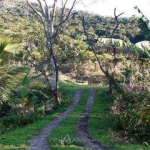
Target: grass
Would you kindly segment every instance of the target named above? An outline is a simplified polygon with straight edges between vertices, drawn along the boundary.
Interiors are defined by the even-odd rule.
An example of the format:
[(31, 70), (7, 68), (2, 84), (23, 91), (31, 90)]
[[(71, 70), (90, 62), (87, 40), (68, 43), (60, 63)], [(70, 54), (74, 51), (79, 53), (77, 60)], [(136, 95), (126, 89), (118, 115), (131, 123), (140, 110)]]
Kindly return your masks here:
[(119, 150), (150, 150), (150, 146), (147, 146), (143, 144), (137, 144), (139, 143), (132, 144), (134, 143), (121, 142), (120, 140), (110, 136), (110, 134), (112, 131), (112, 126), (113, 120), (110, 115), (110, 107), (113, 101), (113, 99), (103, 94), (104, 90), (105, 89), (100, 89), (98, 93), (97, 94), (96, 92), (95, 103), (91, 111), (90, 122), (90, 134), (93, 138), (98, 140), (105, 144), (115, 148)]
[(0, 150), (10, 150), (14, 149), (19, 150), (23, 150), (27, 148), (29, 143), (29, 140), (34, 136), (39, 133), (39, 131), (51, 121), (58, 117), (61, 114), (65, 111), (73, 97), (75, 93), (76, 89), (80, 88), (80, 86), (78, 85), (69, 84), (65, 84), (61, 83), (60, 86), (60, 90), (63, 96), (63, 100), (62, 98), (63, 103), (62, 107), (60, 107), (53, 111), (53, 113), (47, 116), (42, 117), (38, 119), (35, 123), (33, 123), (21, 128), (18, 128), (12, 131), (8, 131), (2, 134), (0, 134)]
[(75, 93), (76, 89), (83, 88), (86, 90), (83, 94), (79, 103), (72, 113), (63, 121), (61, 123), (53, 132), (50, 136), (49, 140), (52, 146), (52, 150), (88, 150), (84, 148), (82, 148), (82, 143), (76, 139), (76, 126), (81, 114), (85, 111), (85, 106), (88, 98), (89, 88), (94, 87), (98, 89), (97, 90), (95, 98), (95, 103), (91, 111), (90, 122), (90, 133), (93, 138), (98, 140), (105, 144), (115, 148), (119, 150), (150, 150), (150, 146), (148, 146), (136, 143), (134, 144), (122, 142), (110, 136), (110, 134), (112, 131), (112, 122), (113, 120), (109, 114), (110, 110), (110, 107), (113, 102), (113, 100), (109, 97), (103, 95), (105, 88), (98, 88), (97, 87), (97, 86), (78, 85), (70, 83), (60, 83), (60, 87), (62, 95), (62, 102), (63, 100), (62, 106), (53, 111), (52, 114), (40, 118), (34, 123), (33, 123), (21, 128), (17, 128), (17, 129), (12, 131), (8, 131), (2, 134), (0, 134), (0, 150), (23, 150), (27, 148), (29, 143), (29, 140), (34, 136), (39, 133), (40, 130), (51, 121), (58, 117), (58, 116), (64, 112), (70, 103), (70, 101), (73, 97)]
[(85, 110), (85, 106), (88, 98), (88, 95), (89, 89), (85, 89), (85, 91), (82, 96), (79, 103), (72, 113), (66, 119), (62, 121), (58, 127), (53, 132), (50, 136), (49, 139), (52, 150), (88, 150), (86, 149), (81, 147), (82, 145), (76, 138), (76, 130), (77, 122), (79, 119), (81, 115)]

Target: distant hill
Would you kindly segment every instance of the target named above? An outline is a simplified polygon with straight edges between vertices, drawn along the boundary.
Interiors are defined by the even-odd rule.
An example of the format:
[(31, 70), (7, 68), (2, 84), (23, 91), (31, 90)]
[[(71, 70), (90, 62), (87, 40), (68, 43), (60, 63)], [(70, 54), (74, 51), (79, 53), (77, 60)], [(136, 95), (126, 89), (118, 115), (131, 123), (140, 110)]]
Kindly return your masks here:
[(23, 0), (12, 0), (14, 1), (10, 0), (1, 0), (0, 3), (0, 7), (7, 8), (12, 8), (17, 6), (18, 4), (18, 6), (25, 3), (25, 1)]
[[(27, 4), (25, 0), (1, 0), (0, 3), (0, 12), (11, 14), (15, 16), (19, 16), (24, 17), (30, 15), (32, 13), (31, 8), (30, 10), (28, 5), (27, 7)], [(35, 3), (34, 5), (36, 5)]]
[[(25, 0), (0, 0), (0, 14), (1, 18), (4, 18), (4, 22), (3, 20), (0, 20), (0, 30), (6, 29), (10, 28), (11, 31), (11, 29), (14, 24), (13, 17), (18, 17), (21, 19), (28, 19), (32, 18), (31, 20), (37, 19), (38, 18), (34, 16), (36, 16), (31, 9), (30, 9)], [(78, 13), (72, 17), (72, 20), (76, 22), (76, 23), (69, 24), (70, 28), (75, 28), (76, 32), (77, 30), (76, 34), (81, 34), (80, 31), (78, 33), (79, 28), (82, 28), (81, 19), (81, 17), (77, 15), (79, 14), (84, 15), (87, 21), (87, 23), (86, 25), (93, 33), (94, 34), (100, 38), (110, 38), (110, 36), (115, 26), (115, 21), (113, 17), (106, 17), (98, 15), (96, 15), (85, 12), (84, 13), (83, 11)], [(120, 18), (120, 24), (116, 31), (115, 35), (114, 36), (115, 39), (120, 39), (128, 42), (135, 43), (145, 40), (144, 36), (142, 34), (138, 24), (138, 18)], [(16, 25), (19, 24), (19, 19), (15, 19), (15, 23)], [(32, 4), (37, 7), (37, 4), (35, 3)], [(9, 25), (9, 19), (11, 20)]]

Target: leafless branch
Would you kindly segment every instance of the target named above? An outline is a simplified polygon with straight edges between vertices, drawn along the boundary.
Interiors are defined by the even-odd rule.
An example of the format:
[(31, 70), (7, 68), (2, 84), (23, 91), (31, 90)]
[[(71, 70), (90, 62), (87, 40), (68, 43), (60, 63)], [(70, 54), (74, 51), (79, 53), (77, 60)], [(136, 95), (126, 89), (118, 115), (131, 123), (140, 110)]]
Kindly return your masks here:
[(46, 7), (48, 8), (48, 6), (46, 0), (43, 0)]
[(82, 4), (85, 8), (86, 6), (83, 2), (82, 0), (81, 1)]
[(45, 10), (40, 0), (37, 0), (40, 6), (41, 11), (43, 16), (45, 16)]
[(30, 0), (26, 0), (27, 2), (27, 3), (32, 10), (42, 19), (42, 14), (35, 9), (29, 1)]
[(102, 71), (105, 75), (109, 73), (108, 72), (104, 70), (104, 69), (99, 59), (99, 57), (98, 57), (94, 46), (93, 43), (90, 42), (89, 34), (88, 33), (85, 27), (85, 20), (84, 15), (82, 19), (82, 24), (85, 36), (86, 36), (87, 40), (91, 50), (92, 50), (99, 65), (99, 67), (100, 67)]
[(116, 24), (111, 36), (111, 38), (113, 38), (116, 31), (118, 27), (120, 22), (119, 22), (118, 18), (125, 12), (123, 12), (118, 15), (116, 15), (116, 9), (115, 7), (114, 12), (115, 22)]
[(34, 63), (35, 59), (31, 54), (31, 53), (27, 48), (26, 50), (28, 54), (31, 59), (32, 60), (28, 59), (28, 62), (32, 65), (38, 70), (39, 70), (39, 72), (43, 73), (42, 72), (40, 68), (39, 66), (38, 68), (38, 65)]
[(47, 3), (46, 0), (43, 0), (45, 5), (45, 15), (47, 19), (48, 17), (49, 21), (51, 19), (50, 16), (49, 8)]
[[(61, 22), (57, 25), (55, 33), (55, 37), (56, 36), (60, 28), (68, 19), (77, 1), (78, 0), (74, 0), (72, 5), (69, 11), (65, 17), (66, 18), (63, 18)], [(67, 1), (69, 0), (65, 0)]]
[(62, 23), (61, 21), (59, 25), (61, 25), (65, 23), (69, 17), (71, 13), (71, 12), (73, 9), (75, 5), (77, 0), (74, 0), (72, 5), (68, 13), (64, 19), (63, 18)]
[(66, 5), (68, 1), (69, 0), (65, 0), (65, 3), (63, 3), (63, 0), (62, 1), (62, 7), (60, 19), (60, 23), (63, 19), (64, 17), (64, 11), (66, 7)]
[(89, 6), (97, 2), (99, 1), (97, 0), (95, 0), (88, 5), (86, 6), (82, 0), (81, 1), (82, 5), (85, 7)]
[(51, 21), (54, 22), (55, 15), (56, 11), (56, 6), (57, 0), (54, 0), (53, 6), (52, 17)]
[[(112, 33), (111, 38), (113, 38), (116, 31), (120, 23), (118, 19), (124, 12), (123, 12), (118, 15), (116, 15), (116, 7), (114, 10), (115, 24), (116, 22), (115, 28), (114, 28)], [(114, 60), (113, 58), (114, 66), (116, 66), (117, 62), (117, 54), (116, 49), (117, 48), (113, 47), (113, 52)]]
[(40, 64), (34, 63), (35, 59), (31, 54), (31, 53), (27, 48), (26, 50), (28, 54), (31, 59), (32, 60), (28, 59), (27, 61), (37, 70), (41, 73), (41, 75), (45, 76), (45, 77), (48, 82), (49, 79), (46, 73), (46, 70), (42, 67), (41, 69)]
[(67, 5), (68, 0), (65, 0), (65, 3), (63, 3), (63, 0), (62, 1), (62, 3), (63, 11), (66, 7), (66, 3)]
[[(41, 11), (42, 11), (42, 14), (35, 9), (29, 1), (30, 0), (26, 0), (28, 5), (29, 5), (32, 10), (40, 17), (42, 22), (45, 34), (47, 37), (47, 32), (46, 31), (47, 29), (45, 23), (44, 18), (46, 18), (45, 14), (44, 13), (44, 9), (42, 5), (40, 0), (36, 0), (39, 2)], [(46, 4), (47, 7), (47, 4), (45, 0), (44, 0)], [(48, 9), (47, 12), (48, 14)], [(43, 15), (43, 16), (42, 17), (42, 15)]]

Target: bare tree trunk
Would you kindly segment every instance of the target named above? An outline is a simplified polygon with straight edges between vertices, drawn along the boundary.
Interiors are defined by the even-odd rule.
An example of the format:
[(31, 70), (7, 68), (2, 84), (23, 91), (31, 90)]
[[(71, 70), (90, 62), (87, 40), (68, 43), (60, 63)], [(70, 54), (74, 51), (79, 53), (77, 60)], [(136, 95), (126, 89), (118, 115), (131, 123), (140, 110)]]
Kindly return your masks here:
[[(53, 6), (51, 11), (50, 8), (45, 0), (37, 0), (40, 10), (38, 10), (35, 8), (33, 6), (29, 1), (30, 0), (26, 0), (28, 5), (30, 6), (30, 7), (37, 15), (41, 19), (44, 30), (45, 35), (46, 39), (46, 45), (48, 53), (48, 58), (49, 64), (48, 64), (50, 69), (48, 72), (49, 73), (47, 76), (47, 72), (44, 71), (42, 73), (46, 79), (49, 83), (48, 83), (54, 96), (56, 100), (56, 102), (59, 106), (61, 104), (58, 89), (58, 68), (57, 61), (55, 56), (54, 43), (59, 31), (59, 30), (61, 27), (68, 19), (74, 6), (75, 5), (77, 0), (73, 0), (72, 5), (69, 11), (67, 12), (65, 11), (68, 0), (62, 1), (62, 6), (61, 10), (60, 19), (59, 23), (56, 26), (55, 21), (56, 23), (56, 6), (57, 0), (53, 0)], [(36, 64), (33, 65), (37, 68)], [(44, 4), (43, 6), (42, 1), (44, 2)], [(55, 23), (55, 28), (54, 29), (54, 25)]]
[[(121, 16), (123, 13), (125, 12), (123, 12), (118, 15), (116, 15), (116, 9), (115, 7), (114, 12), (115, 22), (116, 24), (111, 36), (111, 38), (113, 38), (116, 31), (119, 26), (119, 22), (120, 23), (118, 19), (120, 15)], [(113, 47), (113, 54), (114, 60), (113, 58), (114, 67), (115, 67), (117, 63), (117, 58), (116, 49), (117, 48)], [(109, 81), (109, 85), (108, 89), (107, 94), (111, 95), (112, 93), (112, 87), (113, 89), (112, 85), (113, 85), (110, 77)]]
[[(122, 92), (121, 88), (117, 85), (117, 82), (116, 84), (112, 76), (112, 75), (109, 74), (108, 70), (104, 69), (103, 65), (102, 65), (101, 61), (97, 55), (96, 49), (93, 43), (90, 42), (90, 40), (88, 32), (86, 31), (85, 24), (85, 20), (83, 15), (83, 17), (82, 24), (84, 32), (86, 37), (91, 50), (92, 50), (94, 54), (99, 66), (101, 70), (109, 80), (109, 85), (107, 93), (110, 94), (112, 93), (112, 86), (115, 85), (115, 87), (116, 87)], [(111, 38), (112, 38), (115, 32), (119, 25), (118, 18), (119, 16), (123, 14), (124, 13), (122, 13), (117, 16), (116, 15), (116, 8), (114, 11), (116, 22), (116, 26), (113, 31)], [(114, 66), (116, 65), (117, 61), (117, 59), (116, 48), (113, 48), (114, 60)]]
[(58, 86), (59, 88), (58, 84), (58, 80), (59, 82), (58, 77), (58, 68), (57, 64), (56, 59), (53, 53), (55, 52), (53, 51), (55, 50), (51, 49), (51, 54), (49, 62), (50, 68), (50, 81), (49, 81), (51, 86), (51, 90), (52, 90), (54, 97), (55, 95), (55, 99), (56, 99), (58, 104), (60, 105), (61, 103), (59, 95)]

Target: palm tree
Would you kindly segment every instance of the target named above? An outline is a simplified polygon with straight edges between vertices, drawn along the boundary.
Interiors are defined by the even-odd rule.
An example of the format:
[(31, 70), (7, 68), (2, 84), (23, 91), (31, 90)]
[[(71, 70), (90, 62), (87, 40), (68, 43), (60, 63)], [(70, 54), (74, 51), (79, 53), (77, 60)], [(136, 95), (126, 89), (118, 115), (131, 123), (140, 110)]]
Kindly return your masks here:
[(7, 57), (7, 51), (6, 53), (5, 48), (9, 45), (9, 41), (7, 40), (1, 40), (0, 43), (0, 93), (1, 93), (0, 97), (0, 101), (1, 103), (4, 99), (5, 101), (8, 95), (9, 91), (10, 90), (5, 90), (7, 89), (6, 86), (7, 83), (5, 82), (9, 82), (10, 75), (6, 72), (8, 72), (7, 68), (8, 70), (8, 64), (6, 63)]
[(1, 110), (1, 106), (5, 103), (7, 103), (8, 100), (11, 93), (11, 89), (12, 89), (20, 82), (20, 78), (22, 78), (23, 77), (18, 75), (21, 75), (20, 70), (22, 70), (18, 67), (16, 67), (12, 66), (12, 61), (14, 60), (13, 55), (11, 52), (6, 50), (6, 49), (10, 47), (7, 47), (12, 43), (10, 39), (0, 39), (0, 94), (1, 92), (0, 97), (0, 108)]

